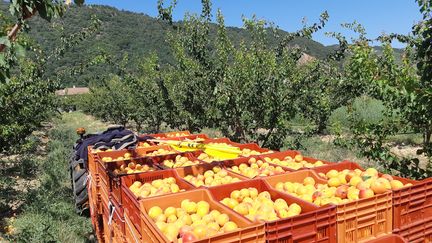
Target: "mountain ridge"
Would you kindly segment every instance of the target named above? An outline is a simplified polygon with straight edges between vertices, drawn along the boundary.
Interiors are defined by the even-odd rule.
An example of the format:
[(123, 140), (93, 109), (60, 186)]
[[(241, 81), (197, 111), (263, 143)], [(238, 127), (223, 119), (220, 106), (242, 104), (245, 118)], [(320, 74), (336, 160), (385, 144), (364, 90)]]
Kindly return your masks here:
[[(103, 52), (107, 53), (115, 59), (111, 62), (119, 62), (126, 53), (131, 63), (138, 64), (142, 58), (154, 52), (158, 55), (162, 64), (173, 63), (169, 45), (165, 42), (167, 30), (173, 29), (169, 25), (146, 14), (122, 10), (106, 5), (85, 5), (81, 7), (71, 6), (62, 19), (56, 19), (50, 24), (38, 17), (30, 19), (30, 28), (29, 35), (37, 41), (44, 50), (49, 52), (56, 46), (55, 42), (59, 41), (62, 35), (68, 35), (79, 31), (89, 25), (93, 14), (103, 22), (100, 31), (93, 37), (80, 43), (67, 52), (64, 57), (46, 68), (49, 76), (89, 61), (95, 56)], [(106, 65), (90, 67), (77, 77), (70, 77), (62, 82), (62, 86), (87, 85), (95, 80), (108, 73), (115, 72), (115, 68)], [(303, 49), (305, 53), (316, 58), (324, 58), (335, 49), (337, 45), (326, 46), (316, 41), (305, 38), (296, 38), (289, 44), (298, 46)], [(227, 26), (227, 34), (234, 43), (238, 43), (242, 40), (247, 41), (249, 37), (245, 29)], [(2, 12), (7, 11), (8, 3), (2, 2), (0, 6)], [(212, 23), (211, 28), (213, 34), (216, 29), (216, 25)], [(275, 40), (270, 40), (270, 46), (277, 45)], [(59, 28), (65, 28), (59, 32)], [(282, 29), (282, 33), (288, 33)]]

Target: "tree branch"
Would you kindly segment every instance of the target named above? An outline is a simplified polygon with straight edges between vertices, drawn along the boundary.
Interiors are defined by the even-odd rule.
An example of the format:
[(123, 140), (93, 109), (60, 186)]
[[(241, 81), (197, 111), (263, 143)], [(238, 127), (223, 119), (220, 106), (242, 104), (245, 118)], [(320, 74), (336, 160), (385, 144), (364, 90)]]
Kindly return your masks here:
[[(18, 32), (21, 30), (22, 26), (22, 22), (21, 21), (17, 23), (13, 26), (13, 27), (9, 32), (7, 36), (10, 41), (15, 41), (17, 37)], [(32, 13), (28, 13), (23, 16), (25, 16), (23, 20), (25, 20), (32, 17), (36, 12), (36, 8)], [(6, 45), (2, 44), (0, 44), (0, 52), (3, 52), (6, 47)]]

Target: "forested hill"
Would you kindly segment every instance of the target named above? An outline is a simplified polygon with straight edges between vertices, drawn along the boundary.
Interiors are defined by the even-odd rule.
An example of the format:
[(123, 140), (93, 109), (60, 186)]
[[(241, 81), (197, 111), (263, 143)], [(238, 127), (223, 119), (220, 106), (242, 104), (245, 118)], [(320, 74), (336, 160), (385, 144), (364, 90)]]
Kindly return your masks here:
[[(88, 62), (95, 56), (103, 52), (111, 54), (115, 62), (119, 62), (126, 53), (128, 56), (130, 65), (132, 71), (134, 65), (138, 64), (141, 59), (152, 52), (156, 52), (162, 63), (171, 63), (170, 47), (166, 41), (166, 33), (173, 28), (156, 19), (144, 14), (118, 10), (112, 7), (97, 5), (80, 7), (72, 7), (66, 14), (64, 18), (48, 24), (44, 21), (37, 17), (32, 19), (30, 25), (31, 26), (30, 35), (40, 44), (42, 48), (49, 51), (58, 45), (61, 35), (67, 35), (76, 32), (90, 25), (91, 16), (96, 15), (102, 22), (102, 27), (97, 35), (81, 43), (66, 53), (65, 57), (49, 66), (48, 73), (58, 72), (80, 64)], [(63, 86), (78, 85), (86, 85), (97, 76), (101, 76), (114, 71), (112, 66), (108, 65), (102, 65), (89, 68), (82, 74), (66, 78), (63, 82)], [(323, 58), (335, 48), (334, 46), (327, 47), (319, 43), (308, 39), (300, 38), (294, 40), (291, 44), (301, 46), (306, 53), (318, 58)], [(233, 27), (228, 27), (228, 33), (232, 40), (237, 43), (241, 40), (248, 40), (248, 35), (244, 29)], [(8, 3), (0, 2), (1, 12), (7, 14)], [(212, 26), (214, 32), (216, 26)], [(60, 30), (62, 26), (64, 29)]]

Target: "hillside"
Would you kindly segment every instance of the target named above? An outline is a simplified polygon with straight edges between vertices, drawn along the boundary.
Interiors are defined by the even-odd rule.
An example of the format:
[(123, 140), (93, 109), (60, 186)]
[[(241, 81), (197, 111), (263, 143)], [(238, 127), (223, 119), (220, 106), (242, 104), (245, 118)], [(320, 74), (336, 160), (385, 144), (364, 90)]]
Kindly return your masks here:
[[(72, 7), (67, 13), (63, 19), (57, 20), (50, 24), (46, 24), (44, 21), (37, 17), (32, 19), (30, 25), (31, 26), (30, 35), (37, 40), (43, 49), (49, 50), (56, 46), (56, 42), (61, 38), (61, 31), (66, 35), (77, 31), (87, 26), (92, 15), (96, 15), (103, 23), (100, 31), (97, 36), (78, 45), (72, 51), (67, 53), (65, 57), (48, 67), (48, 73), (56, 72), (74, 65), (87, 62), (96, 54), (100, 53), (102, 50), (113, 55), (119, 60), (123, 55), (127, 53), (131, 63), (152, 52), (156, 52), (159, 56), (162, 63), (168, 63), (172, 62), (169, 45), (165, 41), (165, 34), (172, 28), (160, 21), (147, 15), (143, 14), (126, 11), (121, 11), (111, 7), (95, 5), (81, 7)], [(321, 58), (328, 54), (332, 50), (317, 42), (306, 39), (296, 39), (291, 43), (305, 49), (305, 52), (310, 55)], [(94, 67), (87, 71), (77, 79), (64, 80), (63, 85), (68, 86), (73, 84), (78, 85), (85, 85), (96, 77), (111, 71), (105, 66), (101, 67)], [(242, 28), (228, 27), (228, 35), (237, 43), (241, 40), (247, 40), (248, 36)], [(0, 3), (2, 13), (8, 14), (7, 9), (7, 3)], [(62, 25), (58, 23), (64, 23), (64, 31), (59, 30)]]
[[(102, 51), (111, 54), (114, 58), (113, 62), (118, 62), (126, 53), (131, 61), (129, 63), (138, 64), (140, 59), (152, 52), (156, 52), (160, 58), (162, 63), (172, 63), (172, 57), (170, 53), (170, 48), (166, 41), (166, 33), (173, 28), (156, 19), (144, 14), (122, 11), (109, 6), (93, 5), (81, 7), (73, 7), (68, 11), (63, 19), (57, 20), (49, 24), (37, 17), (32, 19), (30, 25), (30, 35), (40, 44), (42, 48), (48, 51), (55, 47), (62, 35), (66, 35), (76, 32), (89, 25), (92, 14), (96, 16), (102, 21), (102, 26), (99, 33), (94, 37), (81, 43), (70, 51), (66, 53), (65, 57), (48, 66), (48, 74), (56, 73), (64, 69), (87, 62)], [(69, 77), (62, 81), (62, 86), (81, 85), (86, 85), (90, 82), (97, 81), (97, 79), (104, 75), (114, 71), (113, 67), (103, 65), (90, 68), (77, 78), (75, 77)], [(325, 46), (315, 41), (303, 38), (299, 38), (292, 41), (292, 45), (297, 45), (304, 49), (307, 54), (319, 58), (323, 58), (335, 48), (335, 46)], [(228, 34), (235, 43), (239, 43), (241, 39), (247, 41), (248, 35), (244, 29), (233, 27), (228, 27)], [(1, 1), (0, 8), (2, 13), (8, 14), (7, 7), (7, 3)], [(214, 25), (212, 29), (213, 32), (216, 26)], [(60, 27), (64, 27), (63, 31)], [(133, 66), (129, 68), (133, 70)]]

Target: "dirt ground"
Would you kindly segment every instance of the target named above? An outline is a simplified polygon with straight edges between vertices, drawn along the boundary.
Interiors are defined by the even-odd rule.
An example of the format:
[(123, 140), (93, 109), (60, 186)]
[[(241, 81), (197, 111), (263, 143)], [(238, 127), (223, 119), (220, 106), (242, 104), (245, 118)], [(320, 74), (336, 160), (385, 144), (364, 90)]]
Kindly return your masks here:
[(426, 168), (428, 163), (428, 159), (426, 156), (422, 155), (417, 155), (417, 150), (421, 149), (421, 147), (420, 146), (404, 145), (398, 145), (393, 147), (392, 147), (390, 151), (400, 157), (413, 158), (418, 158), (420, 162), (419, 164), (421, 168), (425, 169)]

